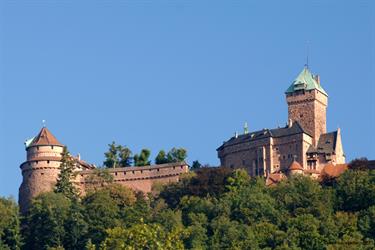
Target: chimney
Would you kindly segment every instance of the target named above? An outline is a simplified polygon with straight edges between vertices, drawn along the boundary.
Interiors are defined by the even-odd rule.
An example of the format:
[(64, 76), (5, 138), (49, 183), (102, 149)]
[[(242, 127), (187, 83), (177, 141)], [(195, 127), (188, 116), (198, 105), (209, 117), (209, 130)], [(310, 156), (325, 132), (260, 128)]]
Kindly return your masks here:
[(233, 137), (238, 138), (238, 134), (239, 133), (235, 132), (235, 136)]
[(288, 122), (288, 128), (292, 127), (293, 123), (292, 119), (289, 119)]
[(81, 158), (80, 153), (78, 153), (77, 156), (77, 157), (80, 162)]

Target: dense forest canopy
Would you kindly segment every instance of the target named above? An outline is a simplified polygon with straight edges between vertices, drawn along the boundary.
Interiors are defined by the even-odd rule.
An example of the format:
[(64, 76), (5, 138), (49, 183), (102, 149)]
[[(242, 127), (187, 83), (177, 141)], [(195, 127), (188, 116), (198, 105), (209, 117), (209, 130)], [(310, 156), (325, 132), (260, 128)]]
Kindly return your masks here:
[(20, 216), (15, 201), (8, 198), (0, 198), (0, 249), (280, 249), (374, 249), (375, 231), (375, 170), (368, 170), (357, 162), (337, 179), (320, 182), (299, 174), (271, 187), (266, 187), (264, 178), (250, 178), (245, 171), (222, 168), (200, 168), (183, 176), (180, 182), (164, 186), (155, 186), (155, 194), (146, 196), (110, 182), (98, 189), (93, 189), (84, 197), (78, 198), (67, 189), (62, 188), (36, 197), (25, 215)]

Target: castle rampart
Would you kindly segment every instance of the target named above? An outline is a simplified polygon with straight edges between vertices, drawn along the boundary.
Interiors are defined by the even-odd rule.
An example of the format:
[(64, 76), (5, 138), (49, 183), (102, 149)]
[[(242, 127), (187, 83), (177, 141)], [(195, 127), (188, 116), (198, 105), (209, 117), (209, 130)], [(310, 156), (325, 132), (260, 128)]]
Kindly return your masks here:
[[(21, 212), (25, 212), (30, 203), (31, 199), (42, 193), (53, 191), (57, 181), (60, 171), (61, 157), (63, 150), (63, 145), (49, 132), (47, 128), (42, 128), (39, 134), (26, 144), (27, 159), (20, 167), (22, 172), (23, 180), (19, 190), (19, 201)], [(188, 172), (188, 165), (184, 162), (173, 163), (140, 167), (133, 167), (115, 168), (107, 169), (108, 173), (113, 176), (113, 182), (130, 188), (136, 191), (147, 193), (151, 192), (153, 187), (156, 183), (165, 184), (171, 182), (177, 182), (181, 174)], [(90, 187), (97, 185), (91, 182), (88, 177), (96, 174), (95, 166), (87, 163), (78, 158), (72, 157), (75, 167), (75, 179), (71, 181), (77, 186), (81, 194), (84, 195)]]

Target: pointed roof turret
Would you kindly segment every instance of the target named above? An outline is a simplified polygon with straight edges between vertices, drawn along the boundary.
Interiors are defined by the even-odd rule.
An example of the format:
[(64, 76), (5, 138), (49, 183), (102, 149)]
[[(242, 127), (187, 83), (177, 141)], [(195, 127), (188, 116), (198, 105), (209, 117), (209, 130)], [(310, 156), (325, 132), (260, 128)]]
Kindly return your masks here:
[(43, 127), (39, 133), (32, 141), (29, 145), (28, 147), (35, 146), (44, 146), (48, 145), (55, 146), (64, 146), (56, 139), (55, 135), (54, 137), (51, 132), (45, 127)]
[(303, 172), (303, 167), (295, 160), (294, 160), (289, 167), (289, 170), (292, 171), (302, 170)]
[(316, 89), (318, 90), (325, 95), (328, 96), (328, 95), (325, 90), (324, 90), (320, 84), (319, 76), (317, 75), (313, 75), (309, 70), (307, 66), (305, 66), (301, 73), (297, 77), (286, 91), (285, 93), (288, 94), (288, 93), (292, 93), (298, 90), (309, 90)]

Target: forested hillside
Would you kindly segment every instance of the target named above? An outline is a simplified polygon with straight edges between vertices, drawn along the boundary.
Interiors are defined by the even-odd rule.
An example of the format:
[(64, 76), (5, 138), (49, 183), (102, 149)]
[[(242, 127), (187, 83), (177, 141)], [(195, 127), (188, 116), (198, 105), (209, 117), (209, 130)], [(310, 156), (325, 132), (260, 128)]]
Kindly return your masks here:
[(41, 195), (34, 200), (27, 214), (21, 217), (18, 213), (18, 208), (14, 200), (6, 198), (0, 198), (0, 249), (172, 249), (357, 249), (374, 249), (375, 231), (375, 171), (359, 167), (353, 167), (336, 179), (323, 180), (323, 184), (304, 176), (295, 176), (271, 187), (266, 187), (262, 178), (251, 178), (242, 170), (233, 171), (225, 168), (202, 168), (188, 174), (180, 182), (166, 186), (155, 186), (154, 194), (147, 196), (114, 184), (109, 180), (100, 188), (92, 189), (85, 197), (80, 198), (57, 191)]

